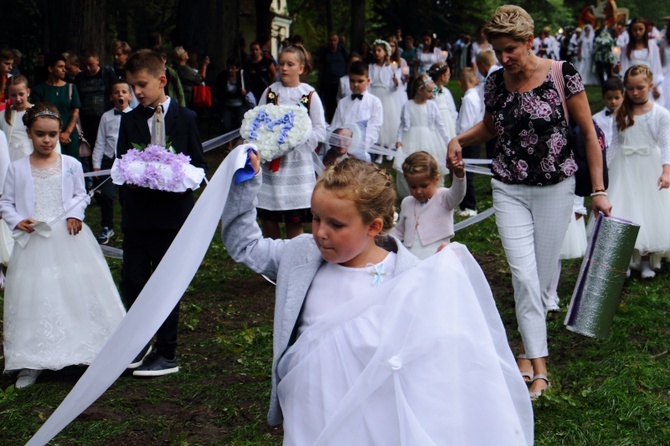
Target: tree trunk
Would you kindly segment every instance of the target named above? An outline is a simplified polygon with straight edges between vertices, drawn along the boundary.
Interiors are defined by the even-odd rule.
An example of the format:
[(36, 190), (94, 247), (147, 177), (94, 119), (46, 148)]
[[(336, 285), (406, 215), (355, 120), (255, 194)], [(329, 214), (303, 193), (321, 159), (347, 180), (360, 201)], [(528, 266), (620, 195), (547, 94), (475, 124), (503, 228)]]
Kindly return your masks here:
[(212, 30), (219, 30), (209, 41), (209, 48), (210, 58), (215, 67), (225, 70), (227, 60), (232, 56), (239, 58), (239, 14), (235, 12), (240, 10), (240, 0), (228, 0), (224, 8), (223, 2), (212, 0)]
[(267, 43), (271, 36), (271, 25), (273, 16), (270, 9), (272, 0), (254, 0), (256, 17), (256, 41), (260, 42), (262, 46)]
[(334, 17), (333, 4), (333, 0), (325, 0), (326, 18), (326, 28), (327, 26), (326, 32), (329, 33), (325, 36), (325, 41), (328, 42), (328, 34), (331, 32), (336, 31), (334, 28), (334, 22), (333, 15)]
[[(352, 52), (358, 52), (362, 43), (365, 38), (365, 30), (366, 22), (365, 20), (366, 4), (365, 0), (351, 0), (351, 19), (350, 42), (350, 47)], [(364, 57), (366, 55), (360, 55)]]
[(45, 35), (44, 47), (46, 52), (72, 50), (78, 52), (85, 48), (94, 48), (98, 50), (101, 61), (104, 61), (107, 47), (107, 31), (104, 25), (106, 21), (106, 6), (107, 0), (63, 0), (58, 3), (47, 1), (43, 2), (44, 9)]

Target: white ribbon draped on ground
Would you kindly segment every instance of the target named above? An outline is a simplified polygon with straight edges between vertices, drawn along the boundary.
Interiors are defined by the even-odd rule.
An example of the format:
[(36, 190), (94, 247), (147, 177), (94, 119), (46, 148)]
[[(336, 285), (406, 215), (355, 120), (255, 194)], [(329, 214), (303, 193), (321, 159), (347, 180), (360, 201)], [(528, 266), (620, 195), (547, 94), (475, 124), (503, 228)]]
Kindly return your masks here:
[(122, 322), (96, 358), (57, 409), (26, 445), (31, 446), (41, 446), (48, 442), (106, 391), (126, 369), (139, 352), (150, 340), (182, 296), (198, 269), (206, 253), (226, 203), (232, 179), (236, 171), (245, 166), (247, 146), (240, 146), (228, 155), (217, 170), (162, 260)]

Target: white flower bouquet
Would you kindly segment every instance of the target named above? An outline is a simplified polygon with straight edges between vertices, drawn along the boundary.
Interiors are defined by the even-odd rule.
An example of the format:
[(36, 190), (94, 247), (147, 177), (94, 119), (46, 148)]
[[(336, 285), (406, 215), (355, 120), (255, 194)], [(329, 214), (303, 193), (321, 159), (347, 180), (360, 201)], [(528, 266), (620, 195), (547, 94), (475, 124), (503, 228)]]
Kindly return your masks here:
[(114, 184), (120, 185), (127, 184), (157, 190), (171, 192), (184, 192), (189, 189), (196, 190), (205, 176), (204, 169), (193, 166), (190, 162), (190, 157), (181, 153), (177, 153), (172, 149), (157, 145), (150, 145), (143, 149), (133, 148), (121, 157), (116, 159), (111, 170), (111, 177)]
[(289, 106), (266, 104), (254, 108), (246, 112), (240, 130), (241, 137), (248, 143), (253, 143), (257, 146), (262, 162), (269, 162), (284, 155), (302, 143), (308, 135), (312, 127), (311, 120), (305, 107), (297, 105)]

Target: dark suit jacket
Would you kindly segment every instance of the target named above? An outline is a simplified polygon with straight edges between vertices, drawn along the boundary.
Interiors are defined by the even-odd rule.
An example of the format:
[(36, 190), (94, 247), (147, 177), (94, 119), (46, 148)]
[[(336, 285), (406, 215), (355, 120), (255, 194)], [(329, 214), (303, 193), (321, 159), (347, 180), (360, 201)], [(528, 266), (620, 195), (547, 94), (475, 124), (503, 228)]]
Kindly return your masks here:
[[(184, 193), (173, 193), (153, 190), (146, 188), (130, 188), (122, 185), (120, 192), (122, 207), (122, 229), (143, 229), (178, 230), (187, 217), (194, 204), (193, 191), (189, 190)], [(179, 105), (175, 100), (171, 99), (169, 108), (165, 116), (166, 138), (176, 151), (190, 156), (192, 164), (197, 167), (207, 168), (200, 139), (196, 116), (194, 112)], [(122, 115), (117, 145), (117, 156), (120, 157), (133, 147), (132, 144), (147, 145), (152, 141), (147, 121), (142, 112), (140, 105), (134, 110)]]

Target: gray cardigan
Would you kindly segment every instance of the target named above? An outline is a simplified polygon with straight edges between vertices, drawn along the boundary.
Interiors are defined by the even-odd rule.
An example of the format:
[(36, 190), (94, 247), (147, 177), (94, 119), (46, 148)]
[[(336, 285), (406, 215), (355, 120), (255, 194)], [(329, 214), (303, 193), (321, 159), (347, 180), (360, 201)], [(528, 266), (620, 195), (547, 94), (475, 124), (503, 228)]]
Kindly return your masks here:
[[(277, 280), (273, 338), (272, 389), (268, 420), (271, 425), (282, 424), (283, 417), (277, 396), (277, 376), (276, 372), (278, 361), (293, 341), (292, 337), (308, 290), (315, 275), (324, 261), (315, 243), (311, 234), (305, 234), (290, 240), (275, 240), (263, 237), (256, 220), (255, 198), (261, 184), (261, 175), (256, 175), (253, 179), (238, 185), (231, 185), (230, 193), (222, 217), (222, 236), (224, 244), (232, 258), (236, 261), (244, 264), (254, 271)], [(418, 264), (419, 260), (412, 254), (394, 237), (387, 237), (382, 240), (382, 247), (390, 251), (397, 252), (395, 276)]]

